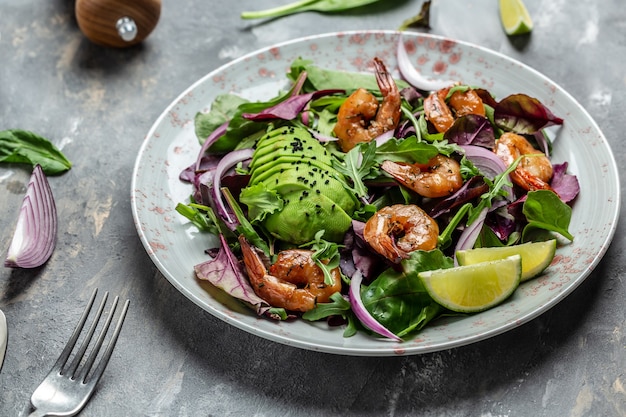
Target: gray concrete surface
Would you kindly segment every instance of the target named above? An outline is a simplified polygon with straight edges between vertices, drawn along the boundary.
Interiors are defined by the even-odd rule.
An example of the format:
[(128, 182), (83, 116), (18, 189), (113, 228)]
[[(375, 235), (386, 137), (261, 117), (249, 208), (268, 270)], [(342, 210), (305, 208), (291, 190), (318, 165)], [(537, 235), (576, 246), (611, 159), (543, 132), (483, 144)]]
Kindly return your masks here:
[[(81, 416), (428, 416), (455, 417), (626, 416), (626, 344), (624, 329), (626, 307), (624, 223), (619, 223), (615, 239), (603, 261), (578, 289), (550, 311), (511, 332), (470, 346), (417, 356), (382, 358), (349, 357), (311, 352), (277, 344), (240, 331), (206, 313), (180, 294), (157, 270), (142, 247), (133, 224), (129, 195), (132, 169), (138, 149), (153, 122), (175, 97), (200, 77), (232, 59), (265, 46), (306, 35), (349, 29), (394, 29), (420, 9), (420, 0), (388, 1), (359, 12), (330, 15), (307, 13), (275, 20), (254, 22), (241, 20), (238, 13), (278, 4), (269, 0), (218, 2), (198, 0), (164, 1), (161, 20), (146, 42), (130, 49), (116, 50), (95, 46), (83, 37), (73, 16), (74, 1), (0, 0), (0, 129), (23, 128), (43, 134), (62, 147), (75, 164), (70, 172), (50, 180), (57, 202), (61, 224), (57, 249), (49, 263), (34, 272), (0, 268), (0, 305), (9, 323), (9, 347), (0, 376), (0, 416), (27, 416), (29, 396), (58, 355), (94, 286), (132, 299), (130, 312), (117, 348), (95, 394)], [(626, 11), (621, 0), (575, 1), (525, 1), (536, 22), (532, 36), (524, 41), (508, 39), (499, 26), (497, 2), (485, 0), (434, 2), (431, 32), (482, 45), (525, 62), (559, 83), (587, 108), (607, 136), (620, 167), (626, 162), (626, 147), (624, 139), (626, 75), (622, 58), (626, 55)], [(30, 171), (17, 166), (1, 166), (0, 171), (0, 249), (7, 248)]]

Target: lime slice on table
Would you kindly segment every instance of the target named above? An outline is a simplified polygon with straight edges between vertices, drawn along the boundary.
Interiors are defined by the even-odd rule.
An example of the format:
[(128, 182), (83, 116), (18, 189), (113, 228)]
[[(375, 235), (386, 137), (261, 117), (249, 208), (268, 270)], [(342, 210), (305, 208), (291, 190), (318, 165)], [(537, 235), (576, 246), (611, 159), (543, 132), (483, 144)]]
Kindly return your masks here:
[(533, 22), (522, 0), (499, 0), (500, 16), (503, 27), (507, 35), (518, 35), (530, 33), (533, 28)]
[(509, 297), (519, 285), (521, 276), (521, 258), (518, 254), (504, 259), (479, 263), (465, 266), (421, 272), (419, 276), (431, 298), (440, 305), (454, 312), (473, 313), (486, 310), (499, 304)]
[(457, 251), (456, 256), (457, 260), (460, 265), (470, 265), (482, 262), (502, 259), (517, 254), (521, 256), (522, 260), (522, 272), (521, 281), (523, 282), (532, 278), (538, 275), (548, 267), (554, 258), (556, 250), (556, 239), (543, 242), (532, 242), (519, 245), (503, 247), (492, 247), (480, 248)]

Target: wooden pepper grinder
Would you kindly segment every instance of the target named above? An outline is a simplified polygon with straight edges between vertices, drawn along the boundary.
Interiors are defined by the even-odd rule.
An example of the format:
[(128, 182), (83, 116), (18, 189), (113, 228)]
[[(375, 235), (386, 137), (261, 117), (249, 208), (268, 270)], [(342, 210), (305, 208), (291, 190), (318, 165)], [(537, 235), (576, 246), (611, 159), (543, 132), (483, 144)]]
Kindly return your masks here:
[(128, 47), (141, 42), (152, 32), (159, 20), (161, 9), (161, 0), (76, 0), (75, 11), (79, 28), (88, 39), (95, 43), (103, 46), (121, 48)]

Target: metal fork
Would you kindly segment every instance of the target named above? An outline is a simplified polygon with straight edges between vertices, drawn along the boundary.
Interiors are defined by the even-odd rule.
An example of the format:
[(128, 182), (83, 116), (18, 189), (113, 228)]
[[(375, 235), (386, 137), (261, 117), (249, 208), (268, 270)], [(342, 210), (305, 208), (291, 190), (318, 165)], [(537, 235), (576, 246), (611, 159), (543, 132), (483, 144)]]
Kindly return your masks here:
[(115, 297), (105, 322), (101, 327), (98, 337), (94, 344), (88, 357), (83, 361), (85, 355), (102, 315), (109, 293), (105, 293), (98, 309), (80, 347), (69, 364), (70, 356), (87, 320), (97, 294), (97, 288), (93, 293), (89, 302), (68, 342), (47, 376), (32, 394), (31, 402), (36, 410), (31, 413), (30, 417), (49, 416), (73, 416), (80, 412), (91, 396), (108, 363), (122, 327), (129, 305), (129, 300), (125, 301), (112, 335), (104, 352), (100, 357), (98, 365), (91, 374), (90, 371), (103, 344), (117, 307), (119, 297)]

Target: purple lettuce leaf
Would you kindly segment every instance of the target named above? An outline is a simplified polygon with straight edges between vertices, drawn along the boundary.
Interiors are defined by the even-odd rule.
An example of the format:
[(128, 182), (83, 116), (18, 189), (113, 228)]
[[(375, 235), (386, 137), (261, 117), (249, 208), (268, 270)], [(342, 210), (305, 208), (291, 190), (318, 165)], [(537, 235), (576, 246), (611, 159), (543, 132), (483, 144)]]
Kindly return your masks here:
[(490, 211), (485, 219), (485, 223), (501, 241), (507, 241), (510, 235), (518, 229), (518, 221), (504, 206), (501, 209)]
[(338, 93), (344, 93), (344, 90), (321, 90), (310, 93), (295, 95), (288, 98), (280, 103), (256, 113), (246, 113), (242, 114), (242, 117), (249, 120), (258, 122), (263, 121), (269, 121), (278, 119), (285, 120), (293, 120), (300, 114), (311, 100), (327, 95)]
[(496, 125), (506, 131), (510, 131), (520, 134), (533, 134), (546, 127), (553, 125), (561, 125), (563, 120), (555, 115), (537, 99), (524, 94), (515, 94), (504, 98), (495, 106), (494, 119)]
[(479, 146), (490, 149), (494, 148), (495, 142), (495, 136), (493, 128), (491, 124), (487, 118), (479, 115), (469, 114), (458, 118), (450, 128), (445, 132), (444, 136), (449, 142), (461, 145), (470, 145)]
[(489, 186), (485, 182), (483, 176), (475, 176), (469, 179), (463, 186), (452, 195), (444, 199), (440, 200), (432, 207), (428, 211), (428, 213), (431, 217), (436, 218), (444, 214), (449, 212), (455, 208), (460, 206), (477, 198), (489, 190)]
[(235, 298), (242, 301), (251, 306), (255, 309), (258, 315), (265, 315), (270, 309), (269, 304), (255, 294), (247, 279), (244, 268), (230, 248), (224, 236), (220, 234), (220, 240), (221, 246), (217, 255), (215, 258), (194, 266), (194, 270), (198, 279), (206, 280)]
[(578, 195), (580, 188), (579, 183), (576, 176), (565, 172), (567, 171), (568, 163), (564, 162), (565, 163), (553, 165), (553, 177), (550, 183), (550, 185), (554, 191), (560, 198), (563, 202), (567, 203), (573, 200)]

